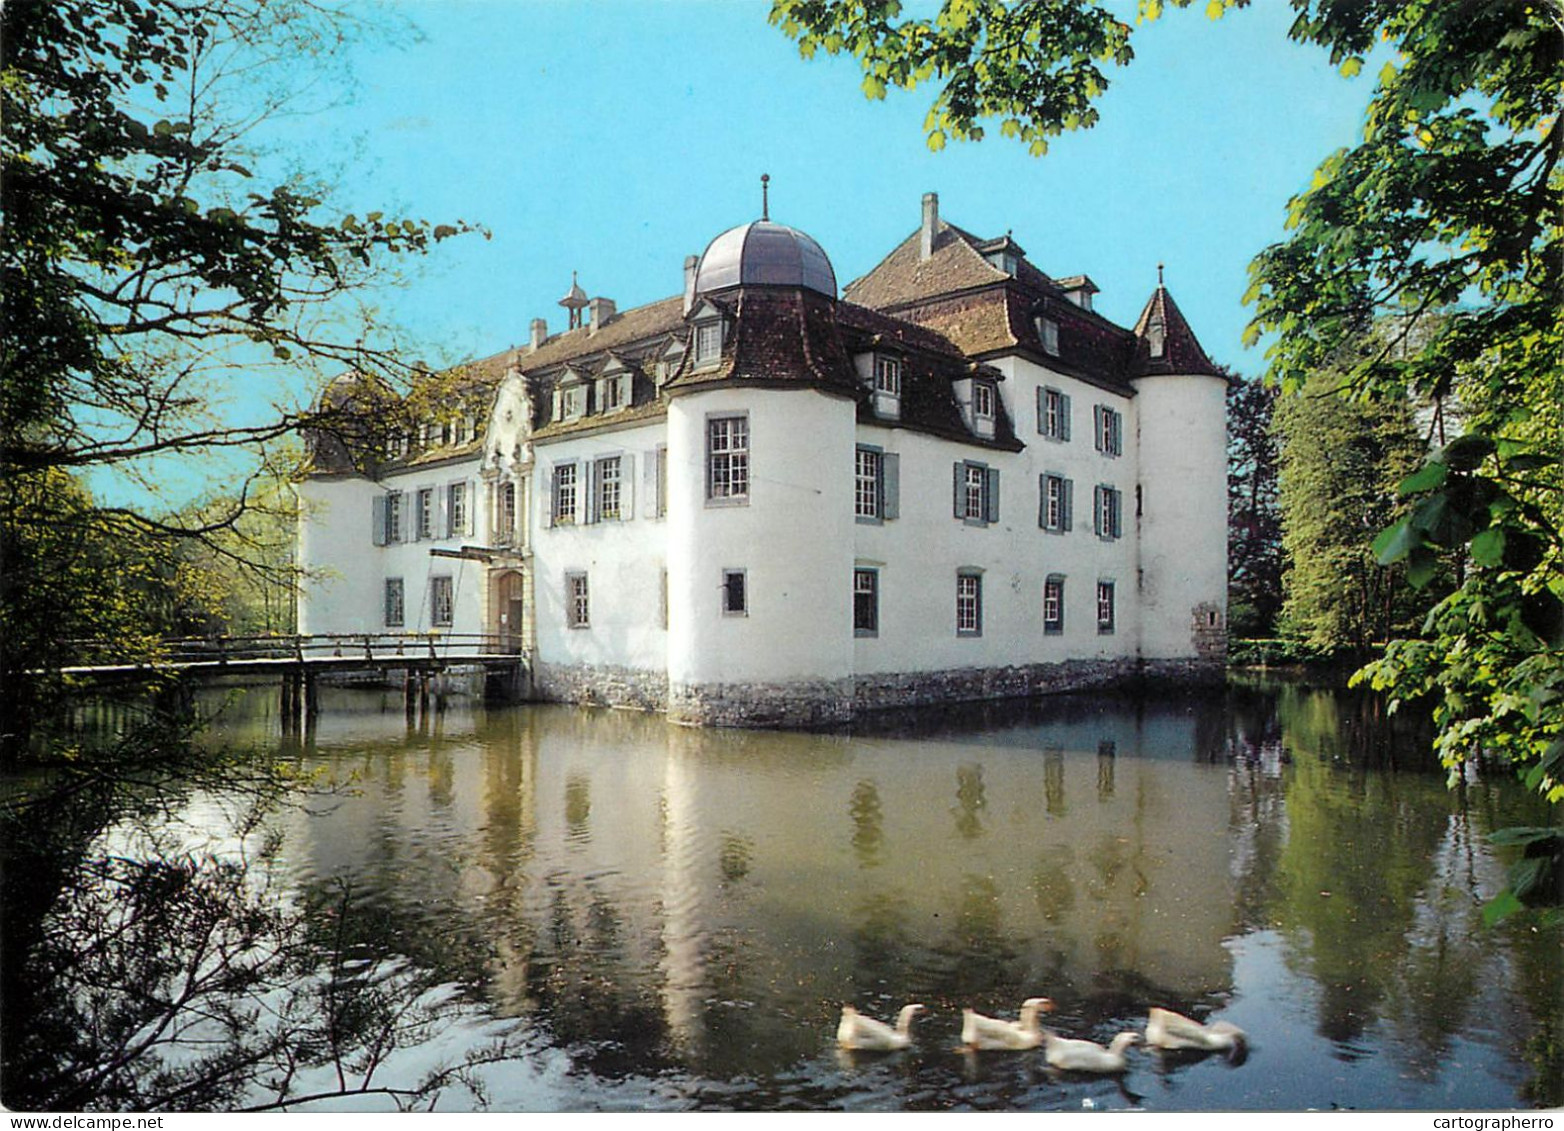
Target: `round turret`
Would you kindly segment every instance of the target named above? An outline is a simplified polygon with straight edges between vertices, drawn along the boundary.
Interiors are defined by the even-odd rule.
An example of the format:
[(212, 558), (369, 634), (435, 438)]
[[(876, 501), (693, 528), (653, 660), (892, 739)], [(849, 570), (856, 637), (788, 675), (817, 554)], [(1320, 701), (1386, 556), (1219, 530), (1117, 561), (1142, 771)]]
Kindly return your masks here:
[(837, 291), (834, 271), (826, 254), (814, 239), (797, 229), (763, 220), (758, 220), (727, 230), (712, 240), (700, 259), (696, 272), (694, 292), (700, 294), (743, 284), (805, 287), (836, 299)]

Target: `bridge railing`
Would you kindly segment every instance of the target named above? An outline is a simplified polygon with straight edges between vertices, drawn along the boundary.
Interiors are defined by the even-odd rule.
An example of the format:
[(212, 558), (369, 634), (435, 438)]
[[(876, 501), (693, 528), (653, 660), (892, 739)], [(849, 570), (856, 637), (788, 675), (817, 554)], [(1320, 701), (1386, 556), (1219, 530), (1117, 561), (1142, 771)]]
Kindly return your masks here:
[(519, 638), (492, 634), (428, 632), (379, 632), (296, 635), (258, 635), (175, 638), (163, 640), (150, 654), (143, 651), (127, 652), (123, 645), (109, 640), (81, 640), (73, 642), (77, 665), (86, 666), (145, 663), (179, 665), (267, 660), (358, 659), (373, 663), (386, 663), (401, 659), (451, 661), (520, 653)]

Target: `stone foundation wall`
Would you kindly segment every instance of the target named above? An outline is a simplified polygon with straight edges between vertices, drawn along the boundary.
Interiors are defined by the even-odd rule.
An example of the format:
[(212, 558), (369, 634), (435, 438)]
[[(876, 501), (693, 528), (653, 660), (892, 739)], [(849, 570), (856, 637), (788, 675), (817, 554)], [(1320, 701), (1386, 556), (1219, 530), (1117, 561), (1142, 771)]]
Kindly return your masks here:
[(671, 721), (689, 725), (811, 729), (843, 726), (864, 715), (895, 709), (1037, 697), (1052, 694), (1132, 684), (1144, 680), (1197, 684), (1222, 680), (1224, 667), (1211, 659), (1193, 659), (1140, 662), (1132, 659), (1063, 661), (1058, 663), (862, 676), (840, 680), (799, 681), (771, 684), (714, 683), (670, 686), (665, 673), (631, 669), (539, 664), (532, 674), (536, 697), (550, 701), (666, 712)]
[(665, 711), (668, 707), (668, 681), (666, 672), (614, 666), (562, 665), (537, 662), (532, 669), (532, 694), (540, 700), (570, 703), (583, 706), (614, 706), (649, 711)]

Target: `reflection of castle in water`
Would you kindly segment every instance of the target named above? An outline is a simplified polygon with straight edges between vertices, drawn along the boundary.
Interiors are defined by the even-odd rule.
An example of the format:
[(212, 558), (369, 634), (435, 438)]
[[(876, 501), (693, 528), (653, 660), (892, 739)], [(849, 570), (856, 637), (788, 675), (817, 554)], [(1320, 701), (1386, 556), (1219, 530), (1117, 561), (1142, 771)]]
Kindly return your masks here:
[(298, 823), (293, 842), (314, 876), (346, 876), (397, 921), (398, 946), (483, 987), (502, 1014), (544, 1014), (560, 1039), (621, 1031), (625, 1041), (655, 1041), (673, 1058), (734, 1058), (759, 1034), (773, 1053), (816, 1028), (800, 1022), (868, 993), (915, 994), (934, 1007), (980, 1004), (1008, 1007), (1033, 991), (1076, 1003), (1142, 993), (1173, 1004), (1211, 998), (1231, 989), (1231, 957), (1222, 944), (1236, 928), (1232, 783), (1206, 712), (1175, 709), (1104, 712), (1085, 705), (1054, 723), (1028, 720), (975, 737), (907, 739), (689, 730), (646, 716), (547, 708), (451, 719), (445, 732), (326, 754), (335, 775), (356, 774), (355, 788), (331, 814)]

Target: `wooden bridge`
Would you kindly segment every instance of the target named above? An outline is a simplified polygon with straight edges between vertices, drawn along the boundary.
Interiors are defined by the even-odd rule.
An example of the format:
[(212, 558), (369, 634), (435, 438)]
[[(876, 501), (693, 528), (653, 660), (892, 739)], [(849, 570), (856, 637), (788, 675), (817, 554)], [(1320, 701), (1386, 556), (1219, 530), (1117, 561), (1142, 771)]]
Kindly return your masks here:
[(280, 678), (284, 728), (296, 728), (318, 715), (318, 677), (325, 674), (403, 673), (408, 715), (428, 710), (431, 677), (452, 668), (482, 668), (487, 686), (506, 686), (514, 696), (530, 667), (515, 638), (480, 634), (434, 633), (362, 633), (303, 635), (191, 638), (163, 640), (152, 657), (129, 660), (116, 657), (113, 645), (100, 641), (78, 641), (77, 653), (82, 662), (59, 669), (76, 686), (105, 687), (148, 684), (169, 680), (184, 684), (222, 677)]

